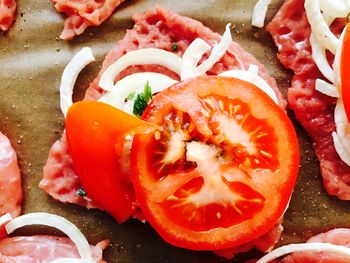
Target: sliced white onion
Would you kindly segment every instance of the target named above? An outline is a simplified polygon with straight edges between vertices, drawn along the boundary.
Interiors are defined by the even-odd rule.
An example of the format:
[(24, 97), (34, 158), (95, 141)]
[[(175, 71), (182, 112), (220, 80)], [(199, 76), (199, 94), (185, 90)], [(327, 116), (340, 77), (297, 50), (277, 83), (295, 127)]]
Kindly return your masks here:
[(335, 82), (340, 92), (341, 86), (340, 67), (342, 52), (344, 38), (346, 27), (345, 27), (339, 39), (339, 41), (335, 55), (333, 66), (335, 75)]
[(256, 4), (254, 8), (252, 19), (252, 25), (257, 27), (262, 28), (264, 25), (264, 23), (268, 7), (271, 3), (271, 0), (259, 0)]
[(229, 47), (232, 42), (232, 38), (230, 28), (231, 24), (230, 23), (226, 25), (226, 28), (220, 42), (214, 46), (208, 59), (206, 60), (197, 67), (197, 72), (198, 70), (199, 75), (203, 75), (214, 66), (214, 64), (224, 56)]
[(251, 64), (250, 66), (249, 64), (248, 71), (248, 72), (256, 76), (258, 76), (259, 71), (259, 67), (257, 65)]
[(334, 142), (335, 149), (339, 156), (342, 160), (343, 161), (349, 166), (350, 166), (350, 161), (349, 154), (343, 146), (336, 132), (332, 132), (333, 144)]
[(75, 83), (78, 76), (81, 71), (86, 65), (95, 60), (91, 49), (87, 47), (84, 47), (75, 55), (65, 68), (62, 75), (60, 89), (60, 106), (65, 118), (67, 113), (68, 108), (73, 104), (72, 100), (72, 96)]
[(328, 49), (334, 54), (335, 54), (338, 43), (338, 39), (331, 31), (324, 19), (321, 12), (319, 2), (318, 0), (305, 0), (305, 4), (304, 5), (306, 12), (307, 17), (311, 27), (313, 33), (315, 37), (320, 43), (323, 46)]
[(350, 10), (348, 9), (350, 8), (349, 3), (347, 0), (318, 0), (319, 2), (320, 9), (324, 12), (331, 16), (341, 18), (347, 17), (347, 14), (348, 16)]
[(322, 15), (327, 25), (329, 26), (335, 21), (336, 17), (331, 16), (326, 13), (322, 13)]
[(133, 115), (133, 107), (134, 101), (126, 101), (126, 100), (130, 94), (135, 93), (136, 95), (142, 93), (144, 90), (144, 86), (148, 82), (151, 87), (152, 93), (156, 93), (160, 92), (178, 82), (163, 74), (150, 72), (145, 72), (143, 73), (137, 73), (127, 76), (116, 83), (112, 90), (104, 94), (104, 95), (98, 100), (113, 106), (126, 112)]
[(251, 65), (248, 71), (242, 70), (229, 70), (218, 75), (221, 76), (231, 77), (243, 80), (251, 83), (257, 86), (258, 87), (269, 96), (270, 96), (273, 101), (277, 104), (278, 104), (278, 99), (274, 91), (268, 83), (262, 78), (258, 75), (256, 71), (257, 67), (256, 65)]
[(316, 79), (315, 88), (318, 91), (328, 96), (332, 97), (339, 98), (339, 93), (336, 87), (336, 86), (333, 85), (321, 79)]
[(199, 73), (197, 69), (197, 66), (203, 55), (212, 47), (203, 40), (199, 38), (196, 38), (187, 48), (183, 55), (182, 61), (181, 76), (181, 80), (184, 80), (190, 78), (195, 77), (199, 75)]
[(99, 85), (102, 89), (109, 91), (113, 89), (114, 85), (114, 81), (120, 72), (130, 66), (137, 65), (155, 64), (163, 66), (178, 74), (180, 77), (181, 71), (182, 59), (174, 53), (166, 51), (161, 49), (153, 48), (147, 48), (128, 52), (107, 68), (101, 76), (100, 80)]
[(55, 215), (47, 213), (30, 213), (18, 217), (14, 219), (5, 225), (6, 230), (8, 234), (12, 233), (15, 230), (24, 226), (31, 225), (43, 225), (56, 228), (60, 230), (70, 238), (76, 246), (81, 258), (87, 263), (92, 263), (92, 252), (88, 242), (85, 237), (77, 227), (66, 219), (62, 217)]
[(0, 227), (12, 220), (12, 217), (10, 213), (7, 213), (3, 215), (0, 217)]
[(335, 81), (335, 74), (333, 70), (329, 64), (326, 56), (326, 52), (325, 48), (318, 43), (315, 38), (313, 34), (314, 33), (311, 33), (310, 38), (310, 42), (312, 50), (312, 57), (315, 63), (320, 71), (323, 75), (325, 77), (332, 83), (336, 82)]
[(350, 124), (348, 121), (345, 111), (343, 103), (341, 99), (338, 99), (337, 104), (335, 108), (334, 114), (334, 118), (336, 126), (336, 134), (335, 132), (332, 134), (335, 147), (337, 152), (340, 157), (346, 164), (350, 166)]
[(298, 252), (313, 252), (317, 253), (322, 252), (327, 252), (331, 253), (336, 254), (345, 258), (346, 259), (350, 260), (350, 248), (343, 246), (336, 245), (327, 243), (318, 243), (314, 242), (316, 243), (293, 244), (288, 245), (280, 247), (274, 250), (266, 255), (256, 262), (257, 263), (267, 263), (273, 260), (291, 253)]

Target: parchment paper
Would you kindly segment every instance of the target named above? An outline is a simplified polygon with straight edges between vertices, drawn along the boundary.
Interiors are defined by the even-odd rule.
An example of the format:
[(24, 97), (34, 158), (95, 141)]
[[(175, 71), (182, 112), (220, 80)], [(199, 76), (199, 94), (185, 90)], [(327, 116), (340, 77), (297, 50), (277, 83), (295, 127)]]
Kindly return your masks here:
[[(75, 53), (84, 46), (91, 47), (97, 59), (80, 74), (74, 94), (75, 100), (80, 100), (89, 83), (94, 79), (106, 54), (124, 34), (126, 29), (132, 27), (131, 15), (153, 7), (157, 4), (174, 10), (182, 14), (201, 21), (216, 32), (223, 33), (225, 24), (230, 22), (234, 25), (233, 34), (234, 40), (238, 42), (267, 66), (271, 74), (277, 81), (284, 94), (290, 83), (291, 74), (282, 68), (276, 57), (276, 50), (269, 35), (263, 30), (252, 29), (250, 21), (255, 0), (164, 0), (160, 1), (144, 0), (128, 0), (119, 7), (110, 19), (97, 28), (90, 28), (82, 36), (75, 38), (71, 43), (57, 39), (63, 27), (63, 16), (55, 12), (52, 3), (48, 0), (18, 0), (18, 8), (16, 22), (8, 33), (0, 35), (0, 130), (10, 138), (19, 158), (19, 163), (22, 171), (24, 192), (23, 212), (46, 211), (64, 216), (80, 227), (91, 243), (107, 238), (111, 240), (111, 246), (105, 251), (105, 258), (109, 262), (226, 262), (209, 252), (193, 252), (173, 247), (165, 243), (161, 239), (149, 225), (132, 220), (118, 226), (113, 219), (105, 213), (72, 205), (65, 205), (53, 200), (37, 186), (42, 176), (42, 171), (50, 146), (61, 136), (64, 120), (59, 108), (59, 89), (60, 78), (64, 67)], [(350, 203), (337, 200), (328, 196), (323, 189), (317, 161), (312, 150), (309, 140), (299, 125), (295, 122), (300, 141), (301, 165), (299, 178), (283, 224), (284, 230), (280, 244), (305, 241), (310, 236), (331, 228), (350, 226)], [(48, 229), (28, 228), (16, 233), (20, 234), (47, 233)], [(269, 21), (283, 1), (274, 1), (268, 13)], [(244, 257), (240, 256), (236, 261), (242, 262)], [(256, 255), (251, 252), (248, 257)]]

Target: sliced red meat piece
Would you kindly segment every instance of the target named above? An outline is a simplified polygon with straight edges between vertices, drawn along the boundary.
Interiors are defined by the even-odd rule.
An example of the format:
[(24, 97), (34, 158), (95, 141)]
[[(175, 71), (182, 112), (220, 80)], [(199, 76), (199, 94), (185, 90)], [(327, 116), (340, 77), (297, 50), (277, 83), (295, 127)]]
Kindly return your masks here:
[(61, 39), (69, 40), (83, 33), (87, 27), (92, 26), (98, 26), (103, 22), (111, 15), (115, 8), (119, 6), (124, 0), (83, 0), (79, 1), (69, 0), (52, 0), (55, 5), (56, 11), (65, 13), (67, 16), (64, 27), (63, 31), (60, 36)]
[[(316, 263), (314, 262), (323, 263), (348, 263), (349, 260), (337, 255), (325, 252), (318, 253), (302, 252), (304, 253), (294, 253), (288, 256), (281, 261), (284, 263)], [(341, 228), (339, 229), (335, 229), (315, 236), (309, 239), (307, 243), (315, 242), (328, 243), (350, 247), (350, 229)]]
[(62, 139), (54, 143), (50, 150), (48, 159), (44, 168), (43, 172), (44, 176), (39, 185), (39, 187), (43, 189), (48, 193), (54, 198), (64, 203), (72, 203), (84, 206), (88, 208), (96, 208), (96, 206), (91, 199), (85, 196), (78, 195), (79, 188), (81, 190), (81, 185), (78, 176), (74, 173), (73, 162), (69, 154), (65, 135), (63, 135)]
[(22, 190), (21, 181), (21, 177), (17, 162), (17, 157), (15, 152), (6, 136), (0, 133), (0, 216), (9, 212), (13, 217), (17, 217), (21, 212)]
[[(115, 48), (108, 53), (103, 63), (102, 68), (97, 78), (92, 82), (85, 95), (85, 100), (96, 100), (102, 96), (103, 92), (98, 86), (99, 78), (106, 68), (113, 63), (120, 57), (131, 50), (153, 47), (163, 49), (168, 51), (172, 51), (171, 45), (175, 42), (178, 46), (177, 54), (181, 56), (192, 41), (198, 37), (203, 39), (212, 46), (220, 40), (220, 35), (211, 31), (201, 23), (192, 19), (181, 16), (175, 13), (161, 8), (156, 9), (142, 14), (138, 14), (133, 17), (135, 24), (133, 29), (128, 30), (124, 38), (118, 42)], [(44, 168), (44, 176), (39, 186), (54, 198), (63, 202), (67, 202), (82, 205), (89, 207), (95, 206), (87, 197), (84, 199), (76, 196), (76, 192), (81, 186), (78, 178), (74, 172), (72, 160), (67, 150), (66, 139), (64, 135), (61, 140), (56, 142), (52, 147), (49, 154), (48, 160)], [(249, 65), (254, 64), (259, 66), (259, 75), (266, 80), (275, 91), (279, 100), (281, 107), (285, 108), (286, 104), (278, 88), (274, 79), (270, 77), (265, 67), (250, 54), (246, 52), (236, 43), (232, 43), (228, 51), (218, 63), (217, 62), (208, 74), (218, 74), (224, 71), (232, 69), (248, 69)], [(132, 66), (123, 71), (118, 78), (138, 72), (150, 71), (163, 73), (175, 79), (179, 78), (175, 73), (171, 72), (163, 67), (155, 65), (143, 65), (141, 66)], [(137, 213), (136, 217), (142, 217)], [(274, 237), (280, 238), (279, 234)]]
[[(7, 238), (0, 240), (0, 262), (7, 263), (33, 263), (48, 262), (60, 258), (80, 258), (79, 254), (76, 247), (70, 239), (61, 237), (39, 235), (37, 236), (24, 236)], [(105, 263), (102, 257), (103, 251), (109, 244), (109, 241), (105, 240), (100, 242), (95, 246), (91, 246), (93, 253), (94, 262)]]
[(2, 31), (6, 31), (9, 29), (13, 22), (16, 10), (16, 1), (14, 0), (0, 0), (0, 30)]
[[(324, 185), (328, 194), (337, 196), (339, 199), (350, 200), (350, 167), (345, 164), (340, 158), (335, 150), (331, 133), (335, 130), (334, 115), (335, 99), (322, 94), (315, 90), (315, 80), (318, 78), (323, 78), (311, 56), (312, 52), (309, 40), (311, 29), (308, 22), (304, 8), (304, 0), (286, 0), (276, 15), (267, 28), (273, 37), (279, 52), (278, 57), (285, 67), (293, 70), (295, 74), (293, 78), (291, 87), (288, 91), (288, 96), (289, 106), (295, 113), (295, 115), (309, 135), (314, 143), (313, 145), (316, 154), (320, 162), (320, 167)], [(338, 32), (345, 24), (340, 20), (332, 26), (333, 30)]]
[(281, 222), (284, 220), (280, 220), (280, 222), (277, 222), (275, 226), (268, 232), (262, 236), (252, 241), (248, 242), (248, 243), (237, 247), (221, 250), (214, 251), (214, 253), (222, 257), (224, 257), (228, 259), (233, 259), (236, 254), (240, 253), (247, 252), (253, 249), (256, 249), (263, 252), (270, 252), (274, 247), (279, 240), (283, 229)]

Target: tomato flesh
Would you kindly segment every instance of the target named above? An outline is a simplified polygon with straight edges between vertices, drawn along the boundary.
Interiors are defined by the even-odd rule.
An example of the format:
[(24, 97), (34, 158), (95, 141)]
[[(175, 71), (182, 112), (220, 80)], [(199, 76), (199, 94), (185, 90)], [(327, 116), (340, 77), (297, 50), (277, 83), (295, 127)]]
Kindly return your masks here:
[(348, 119), (350, 122), (350, 24), (348, 24), (345, 28), (345, 32), (343, 42), (341, 55), (340, 68), (341, 85), (342, 91), (342, 95), (345, 111)]
[(129, 218), (133, 213), (135, 198), (130, 178), (129, 171), (124, 169), (120, 160), (122, 156), (122, 151), (126, 135), (138, 132), (147, 132), (154, 129), (155, 127), (117, 109), (104, 103), (92, 101), (84, 101), (76, 103), (69, 109), (65, 123), (69, 150), (74, 163), (74, 168), (86, 193), (103, 209), (112, 215), (120, 223)]
[(295, 133), (292, 125), (285, 113), (265, 94), (256, 87), (246, 82), (231, 78), (217, 77), (199, 77), (176, 85), (156, 96), (143, 114), (142, 119), (162, 126), (163, 129), (152, 134), (135, 136), (131, 154), (131, 162), (132, 178), (137, 198), (147, 220), (165, 240), (176, 246), (197, 250), (213, 250), (227, 248), (242, 244), (261, 236), (270, 229), (282, 215), (289, 200), (296, 179), (298, 168), (298, 147)]

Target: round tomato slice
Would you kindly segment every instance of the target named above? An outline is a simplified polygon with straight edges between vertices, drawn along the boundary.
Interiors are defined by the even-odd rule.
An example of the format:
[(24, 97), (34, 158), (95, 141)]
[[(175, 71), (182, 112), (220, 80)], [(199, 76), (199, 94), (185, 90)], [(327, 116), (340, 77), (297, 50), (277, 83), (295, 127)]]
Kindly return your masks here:
[(344, 31), (345, 30), (342, 48), (340, 63), (340, 74), (341, 80), (342, 96), (345, 110), (348, 120), (350, 120), (350, 59), (349, 61), (350, 55), (350, 24), (349, 24), (345, 27)]
[(196, 78), (177, 84), (155, 96), (141, 118), (164, 128), (151, 134), (135, 136), (131, 152), (131, 161), (132, 179), (137, 198), (146, 219), (166, 241), (173, 245), (194, 250), (217, 250), (236, 246), (255, 239), (270, 230), (283, 214), (289, 201), (298, 172), (299, 158), (297, 139), (292, 125), (285, 112), (264, 93), (252, 84), (233, 78), (212, 76)]

